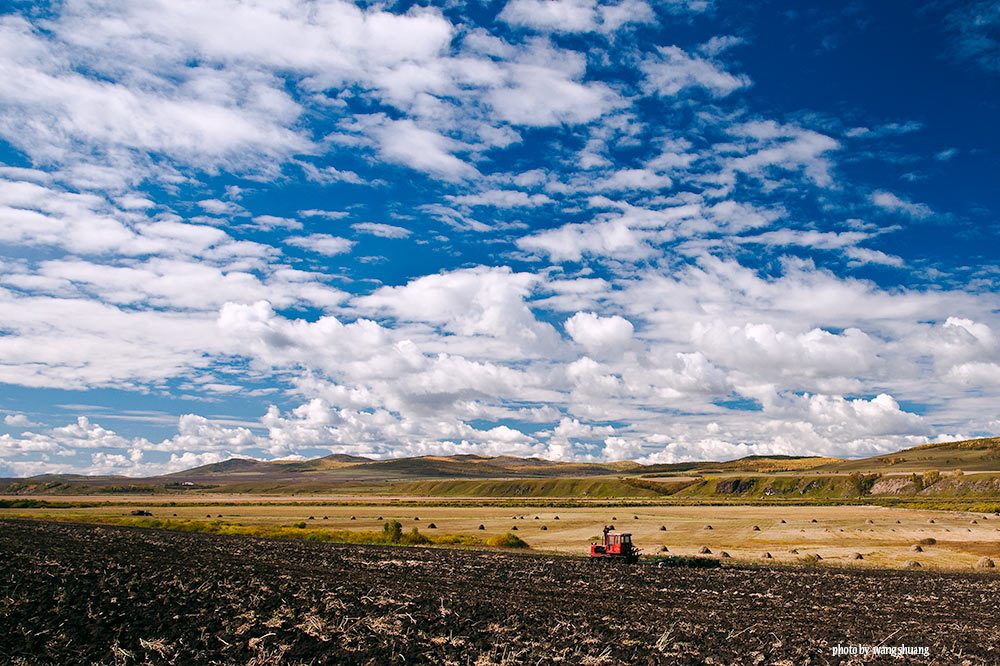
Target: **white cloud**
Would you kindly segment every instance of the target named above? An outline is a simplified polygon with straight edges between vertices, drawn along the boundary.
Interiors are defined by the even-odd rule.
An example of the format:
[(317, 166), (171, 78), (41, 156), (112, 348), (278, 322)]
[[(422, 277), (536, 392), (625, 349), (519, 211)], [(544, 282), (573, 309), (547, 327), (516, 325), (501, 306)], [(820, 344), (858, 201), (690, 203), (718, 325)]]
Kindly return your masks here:
[(576, 124), (589, 122), (624, 104), (623, 100), (606, 84), (599, 82), (579, 83), (586, 70), (586, 59), (578, 52), (558, 51), (546, 42), (540, 40), (531, 43), (528, 49), (516, 61), (507, 65), (499, 81), (490, 87), (484, 98), (499, 119), (517, 125), (544, 127), (565, 123)]
[(876, 206), (886, 211), (898, 213), (914, 219), (924, 219), (933, 215), (933, 211), (929, 207), (924, 204), (914, 203), (906, 200), (890, 192), (880, 190), (875, 192), (871, 196), (871, 202)]
[(326, 256), (333, 256), (349, 252), (355, 243), (351, 240), (326, 234), (312, 234), (307, 236), (286, 238), (285, 242), (290, 245), (296, 246)]
[(618, 349), (626, 347), (632, 339), (634, 328), (631, 322), (617, 315), (609, 317), (601, 317), (592, 312), (578, 312), (565, 322), (566, 329), (574, 341), (591, 350)]
[(750, 121), (732, 126), (729, 131), (732, 135), (744, 138), (748, 143), (745, 155), (726, 159), (724, 163), (728, 169), (764, 178), (771, 167), (789, 171), (801, 170), (817, 186), (828, 187), (833, 184), (832, 165), (826, 154), (838, 149), (840, 145), (836, 140), (814, 131), (788, 125), (780, 125), (772, 121)]
[(321, 217), (325, 219), (332, 220), (342, 219), (343, 218), (349, 216), (349, 213), (344, 211), (331, 211), (315, 209), (298, 210), (298, 215), (305, 217)]
[(374, 132), (378, 138), (380, 154), (387, 160), (448, 180), (464, 180), (478, 175), (478, 171), (469, 164), (453, 154), (466, 148), (462, 143), (442, 135), (432, 130), (420, 128), (412, 120), (384, 121)]
[(402, 227), (380, 223), (367, 222), (351, 224), (351, 226), (355, 231), (384, 238), (391, 238), (396, 239), (408, 237), (412, 232), (408, 229)]
[(622, 221), (618, 221), (595, 224), (568, 224), (558, 228), (518, 239), (517, 244), (521, 249), (546, 255), (553, 261), (580, 261), (585, 255), (608, 256), (628, 260), (637, 260), (652, 256), (654, 250), (645, 242), (644, 233), (635, 231)]
[(624, 0), (616, 4), (600, 4), (594, 0), (510, 0), (505, 6), (498, 18), (513, 26), (527, 27), (541, 31), (572, 33), (595, 32), (615, 32), (624, 25), (650, 23), (655, 22), (655, 16), (649, 5), (642, 0)]
[(516, 190), (490, 190), (476, 194), (450, 195), (446, 198), (455, 204), (470, 206), (491, 206), (499, 208), (535, 207), (553, 202), (551, 198), (543, 194), (529, 194)]
[(641, 63), (640, 68), (644, 75), (643, 89), (648, 93), (652, 93), (671, 98), (687, 88), (701, 88), (714, 97), (724, 97), (741, 88), (749, 86), (752, 82), (744, 75), (734, 75), (721, 69), (720, 65), (699, 56), (690, 54), (675, 46), (659, 47), (657, 55), (648, 57)]
[(19, 414), (9, 414), (5, 415), (4, 420), (5, 425), (18, 428), (25, 428), (40, 425), (30, 421), (26, 415), (18, 413)]

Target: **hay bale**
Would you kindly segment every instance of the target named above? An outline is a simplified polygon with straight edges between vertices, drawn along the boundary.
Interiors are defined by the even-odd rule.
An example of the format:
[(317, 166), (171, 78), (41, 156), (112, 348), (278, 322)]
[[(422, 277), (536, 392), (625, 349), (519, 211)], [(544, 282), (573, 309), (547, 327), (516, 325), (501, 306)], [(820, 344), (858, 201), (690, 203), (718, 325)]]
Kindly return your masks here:
[(355, 522), (356, 518), (355, 516), (351, 516), (350, 520)]
[(547, 526), (543, 525), (540, 527), (541, 531), (547, 531)]
[(813, 519), (809, 522), (814, 523), (818, 523), (818, 520), (817, 519)]
[(703, 530), (711, 530), (714, 528), (710, 525), (705, 525), (703, 528)]
[(759, 532), (760, 530), (759, 526), (755, 525), (752, 527), (752, 531), (756, 531)]
[(896, 520), (896, 524), (901, 524), (901, 521), (900, 520)]
[(772, 557), (771, 553), (767, 552), (766, 552), (761, 555), (761, 559), (772, 559)]
[(380, 516), (376, 519), (380, 521), (383, 520), (383, 516)]
[(518, 529), (519, 528), (515, 525), (516, 526), (512, 526), (511, 531), (517, 531)]
[(660, 551), (663, 552), (669, 552), (668, 548), (666, 545), (662, 545)]
[(612, 524), (608, 526), (608, 529), (613, 530), (615, 529), (615, 526)]
[(786, 524), (786, 521), (783, 519), (781, 519), (780, 522), (782, 524)]
[(634, 520), (638, 520), (640, 518), (636, 515), (634, 515), (633, 518)]
[(418, 521), (420, 520), (419, 517), (414, 517), (413, 521)]
[(323, 519), (323, 520), (327, 520), (329, 519), (328, 516), (324, 516)]
[(970, 521), (970, 524), (977, 525), (979, 524), (977, 520), (974, 519)]
[(612, 521), (616, 521), (617, 519), (617, 517), (613, 516), (612, 519)]
[(918, 544), (914, 544), (916, 545), (911, 546), (910, 550), (914, 552), (923, 552), (923, 548)]
[(666, 527), (663, 525), (661, 525), (659, 529), (661, 531), (666, 531)]
[(218, 518), (222, 518), (223, 517), (222, 514), (218, 514), (217, 516)]
[(706, 546), (702, 546), (699, 550), (698, 552), (701, 554), (711, 554), (711, 550), (707, 547)]
[(866, 524), (873, 525), (874, 523), (874, 521), (870, 519), (866, 519)]
[(974, 567), (978, 569), (992, 568), (996, 567), (994, 561), (990, 558), (985, 556), (978, 560), (974, 566)]
[(797, 549), (793, 548), (789, 550), (789, 553), (794, 554), (798, 554), (799, 552)]
[(540, 519), (539, 516), (535, 516), (534, 519), (534, 520), (538, 520)]
[(855, 560), (864, 560), (863, 555), (857, 552), (854, 552), (850, 557), (850, 559)]
[(928, 522), (928, 524), (935, 524), (935, 520), (933, 519), (929, 519)]
[(906, 569), (907, 568), (921, 568), (921, 564), (918, 561), (914, 560), (908, 560), (905, 564)]
[(824, 559), (817, 553), (815, 553), (809, 556), (809, 557), (817, 561)]
[[(210, 518), (212, 517), (211, 514), (207, 514), (206, 517), (206, 518)], [(124, 513), (123, 515), (125, 515)]]
[(720, 558), (729, 558), (731, 557), (729, 553), (725, 551), (722, 551), (719, 555)]
[(432, 522), (433, 523), (428, 524), (427, 528), (430, 529), (435, 529), (437, 528), (436, 524)]
[(554, 519), (554, 520), (558, 520), (560, 519), (559, 516), (555, 516)]
[(921, 545), (934, 545), (937, 543), (935, 538), (924, 538), (917, 542)]
[(477, 529), (480, 530), (485, 530), (485, 526), (482, 524), (480, 524)]
[[(308, 520), (315, 520), (314, 516), (310, 516), (309, 515)], [(221, 515), (220, 516), (221, 518)]]

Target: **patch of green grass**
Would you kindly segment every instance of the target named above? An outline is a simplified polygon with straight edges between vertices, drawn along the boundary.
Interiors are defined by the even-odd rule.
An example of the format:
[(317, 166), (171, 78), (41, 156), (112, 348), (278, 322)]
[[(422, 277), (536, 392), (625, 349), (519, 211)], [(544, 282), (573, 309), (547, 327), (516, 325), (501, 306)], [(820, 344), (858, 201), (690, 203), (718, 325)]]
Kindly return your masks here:
[(108, 524), (125, 527), (155, 529), (194, 533), (222, 534), (288, 540), (299, 540), (355, 544), (446, 545), (456, 545), (472, 547), (529, 548), (528, 544), (513, 534), (498, 535), (484, 539), (471, 535), (457, 534), (448, 534), (429, 536), (422, 533), (415, 527), (404, 533), (398, 520), (385, 523), (382, 531), (364, 530), (358, 531), (322, 529), (306, 529), (306, 523), (301, 521), (290, 526), (270, 526), (248, 525), (220, 520), (212, 521), (93, 516), (71, 516), (31, 515), (21, 514), (10, 518), (62, 522), (75, 522)]

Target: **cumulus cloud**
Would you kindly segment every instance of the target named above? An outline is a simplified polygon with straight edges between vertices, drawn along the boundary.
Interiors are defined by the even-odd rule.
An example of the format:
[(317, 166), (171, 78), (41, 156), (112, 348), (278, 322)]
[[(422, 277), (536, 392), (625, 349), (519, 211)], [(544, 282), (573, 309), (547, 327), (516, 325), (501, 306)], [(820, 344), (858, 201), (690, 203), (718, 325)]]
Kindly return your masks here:
[(294, 237), (284, 240), (287, 244), (299, 247), (326, 256), (333, 256), (349, 252), (355, 243), (351, 240), (326, 234), (310, 234), (312, 235), (301, 237)]
[[(867, 455), (934, 440), (947, 432), (988, 432), (999, 361), (994, 272), (987, 266), (970, 273), (943, 260), (898, 285), (885, 268), (923, 267), (886, 227), (854, 219), (864, 212), (926, 221), (937, 212), (865, 179), (875, 155), (841, 148), (903, 140), (922, 124), (853, 115), (851, 126), (826, 112), (790, 109), (781, 119), (747, 90), (754, 79), (733, 57), (756, 45), (712, 28), (711, 1), (512, 0), (487, 12), (302, 0), (289, 3), (162, 1), (113, 5), (79, 0), (0, 17), (0, 135), (22, 160), (0, 169), (0, 379), (36, 397), (5, 416), (0, 455), (3, 472), (157, 473), (240, 455), (267, 458), (341, 452), (381, 457), (441, 453), (515, 453), (573, 460), (723, 458), (757, 453)], [(31, 388), (128, 390), (204, 401), (177, 416), (177, 431), (163, 440), (121, 435), (92, 414), (115, 413), (76, 406), (71, 422), (48, 423), (47, 397)], [(236, 397), (259, 401), (259, 421), (219, 417)], [(657, 21), (699, 15), (698, 42)], [(929, 175), (951, 155), (912, 156)]]
[(628, 345), (634, 332), (632, 323), (620, 316), (602, 317), (592, 312), (578, 312), (565, 322), (566, 330), (575, 341), (590, 350), (615, 349), (620, 349)]

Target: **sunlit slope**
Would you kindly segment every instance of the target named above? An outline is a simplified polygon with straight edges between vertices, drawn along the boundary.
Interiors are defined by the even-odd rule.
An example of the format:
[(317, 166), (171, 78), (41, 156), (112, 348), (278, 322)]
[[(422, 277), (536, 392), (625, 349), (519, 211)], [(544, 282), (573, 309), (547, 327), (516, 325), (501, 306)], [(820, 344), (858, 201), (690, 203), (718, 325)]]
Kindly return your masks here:
[(931, 470), (949, 471), (960, 470), (965, 472), (984, 471), (1000, 471), (1000, 438), (993, 437), (946, 443), (928, 444), (897, 452), (864, 459), (838, 461), (816, 467), (813, 471), (830, 473), (861, 472), (890, 474), (920, 472)]

